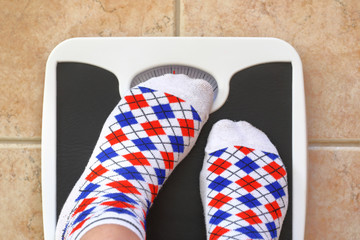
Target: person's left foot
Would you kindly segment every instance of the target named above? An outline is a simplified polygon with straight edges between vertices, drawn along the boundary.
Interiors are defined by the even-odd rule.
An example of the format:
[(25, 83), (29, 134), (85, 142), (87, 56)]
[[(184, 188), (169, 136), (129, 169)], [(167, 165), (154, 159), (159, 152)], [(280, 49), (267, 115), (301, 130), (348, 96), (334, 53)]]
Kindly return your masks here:
[(221, 239), (247, 240), (252, 239), (278, 239), (288, 205), (288, 185), (285, 167), (276, 149), (265, 134), (248, 123), (243, 121), (235, 122), (228, 120), (221, 120), (214, 125), (210, 133), (205, 151), (206, 155), (200, 177), (200, 186), (208, 238), (212, 240)]

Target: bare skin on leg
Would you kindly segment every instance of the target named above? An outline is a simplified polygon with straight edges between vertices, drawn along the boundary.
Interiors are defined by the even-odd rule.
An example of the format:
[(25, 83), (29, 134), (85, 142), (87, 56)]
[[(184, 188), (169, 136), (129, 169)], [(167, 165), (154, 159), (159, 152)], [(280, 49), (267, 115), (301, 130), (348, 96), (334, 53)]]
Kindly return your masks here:
[(119, 225), (113, 224), (105, 224), (96, 227), (88, 231), (81, 239), (82, 240), (99, 240), (103, 239), (110, 240), (140, 240), (138, 236), (133, 232), (127, 228)]

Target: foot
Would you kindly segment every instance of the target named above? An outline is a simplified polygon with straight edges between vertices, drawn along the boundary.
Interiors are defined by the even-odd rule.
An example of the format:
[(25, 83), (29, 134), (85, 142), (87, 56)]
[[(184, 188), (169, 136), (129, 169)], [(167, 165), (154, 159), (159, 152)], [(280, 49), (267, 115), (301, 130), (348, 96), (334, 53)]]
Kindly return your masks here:
[(210, 133), (205, 151), (206, 155), (200, 178), (201, 194), (204, 210), (207, 232), (207, 238), (212, 240), (221, 239), (278, 239), (288, 205), (287, 173), (276, 149), (265, 134), (245, 121), (235, 122), (228, 120), (221, 120), (214, 125)]
[(190, 151), (196, 140), (202, 127), (208, 118), (213, 99), (213, 93), (210, 84), (203, 80), (191, 79), (184, 75), (164, 75), (164, 76), (151, 79), (131, 89), (121, 100), (112, 112), (106, 121), (92, 155), (82, 175), (72, 190), (61, 212), (56, 229), (56, 239), (80, 239), (85, 233), (94, 228), (106, 224), (116, 224), (127, 228), (134, 232), (140, 239), (145, 239), (145, 221), (146, 215), (159, 190), (173, 170)]

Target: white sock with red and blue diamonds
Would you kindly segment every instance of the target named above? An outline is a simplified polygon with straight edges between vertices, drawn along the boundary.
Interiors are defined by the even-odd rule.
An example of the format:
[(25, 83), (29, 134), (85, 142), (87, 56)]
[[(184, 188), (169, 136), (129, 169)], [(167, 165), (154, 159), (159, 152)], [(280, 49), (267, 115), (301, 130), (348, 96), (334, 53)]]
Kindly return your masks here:
[(276, 149), (265, 134), (245, 121), (235, 122), (228, 120), (221, 120), (214, 125), (210, 133), (205, 151), (206, 155), (200, 177), (201, 198), (203, 203), (207, 233), (207, 238), (212, 240), (221, 239), (278, 239), (288, 205), (287, 174), (283, 163)]
[(191, 79), (184, 75), (168, 75), (151, 79), (131, 89), (121, 100), (112, 112), (106, 121), (91, 157), (82, 175), (77, 182), (65, 203), (59, 217), (56, 232), (56, 239), (79, 239), (88, 231), (97, 226), (105, 224), (116, 224), (126, 227), (134, 232), (141, 239), (145, 239), (145, 221), (146, 215), (162, 185), (173, 170), (189, 152), (194, 144), (202, 127), (207, 120), (212, 105), (213, 97), (212, 87), (206, 81), (198, 79)]

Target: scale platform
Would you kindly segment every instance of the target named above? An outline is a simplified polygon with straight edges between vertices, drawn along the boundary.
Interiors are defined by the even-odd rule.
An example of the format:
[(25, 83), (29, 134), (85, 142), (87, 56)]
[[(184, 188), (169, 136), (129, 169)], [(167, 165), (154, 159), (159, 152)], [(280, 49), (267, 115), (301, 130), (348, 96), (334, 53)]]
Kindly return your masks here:
[(221, 119), (244, 120), (249, 122), (266, 133), (277, 148), (288, 171), (289, 191), (289, 207), (279, 240), (304, 240), (306, 208), (307, 170), (307, 145), (305, 104), (302, 65), (299, 57), (294, 48), (282, 40), (271, 38), (201, 38), (165, 37), (155, 38), (127, 37), (125, 38), (76, 38), (67, 40), (59, 44), (52, 52), (48, 59), (46, 67), (42, 131), (42, 192), (44, 235), (44, 240), (54, 240), (57, 219), (63, 204), (76, 181), (81, 174), (93, 150), (104, 122), (108, 115), (131, 85), (132, 80), (140, 77), (145, 70), (156, 68), (163, 69), (167, 67), (179, 74), (181, 69), (174, 67), (197, 68), (211, 75), (216, 81), (218, 88), (210, 117), (203, 129), (194, 148), (175, 170), (164, 185), (153, 205), (147, 218), (147, 240), (163, 239), (172, 240), (193, 240), (206, 239), (205, 225), (199, 190), (199, 175), (202, 165), (207, 137), (213, 124)]

